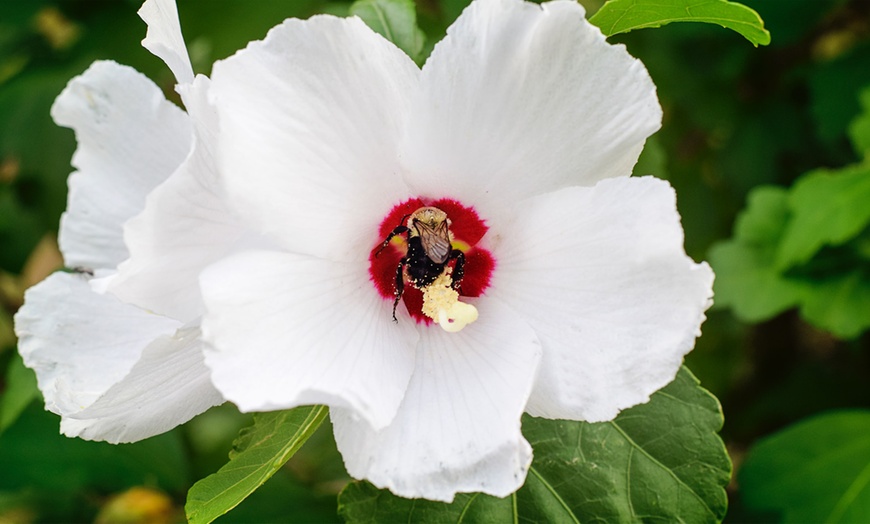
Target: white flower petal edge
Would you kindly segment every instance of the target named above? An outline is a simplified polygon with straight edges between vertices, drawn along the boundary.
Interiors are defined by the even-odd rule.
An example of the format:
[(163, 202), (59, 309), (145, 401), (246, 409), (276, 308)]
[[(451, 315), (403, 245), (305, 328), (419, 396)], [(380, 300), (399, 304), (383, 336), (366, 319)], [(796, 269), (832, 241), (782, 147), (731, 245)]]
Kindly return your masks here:
[(337, 263), (305, 256), (267, 251), (251, 251), (232, 256), (207, 268), (200, 277), (207, 313), (203, 321), (204, 337), (215, 349), (206, 349), (206, 364), (212, 369), (212, 379), (217, 389), (244, 411), (268, 411), (310, 404), (323, 404), (350, 408), (374, 427), (381, 428), (392, 420), (405, 391), (414, 367), (413, 351), (418, 336), (411, 322), (393, 325), (390, 304), (373, 291), (364, 266)]
[(218, 127), (217, 112), (208, 102), (209, 79), (199, 75), (191, 85), (178, 86), (194, 126), (194, 142), (189, 156), (170, 178), (149, 194), (143, 211), (124, 225), (124, 237), (131, 256), (119, 266), (118, 273), (110, 282), (107, 290), (125, 301), (186, 322), (201, 316), (204, 312), (198, 278), (203, 268), (230, 252), (242, 238), (245, 231), (229, 208), (219, 186), (215, 155)]
[(214, 65), (212, 92), (221, 123), (220, 167), (231, 203), (253, 228), (273, 237), (290, 251), (339, 260), (366, 260), (370, 250), (370, 234), (393, 205), (408, 196), (395, 151), (407, 118), (411, 94), (417, 84), (419, 69), (404, 53), (371, 30), (358, 18), (343, 19), (322, 15), (304, 21), (291, 19), (272, 29), (263, 41), (251, 43), (246, 49)]
[(95, 62), (81, 75), (72, 80), (54, 103), (51, 112), (56, 124), (74, 129), (78, 144), (72, 162), (77, 171), (70, 176), (67, 209), (61, 220), (59, 242), (67, 266), (94, 269), (114, 269), (128, 254), (123, 242), (121, 227), (124, 222), (143, 209), (146, 194), (169, 176), (187, 155), (190, 145), (191, 128), (187, 115), (165, 99), (159, 88), (147, 78), (131, 68), (111, 62)]
[(85, 439), (98, 438), (108, 435), (107, 440), (112, 443), (137, 441), (169, 430), (187, 421), (211, 407), (223, 402), (222, 396), (215, 390), (210, 381), (210, 374), (204, 363), (203, 351), (199, 328), (178, 329), (172, 336), (165, 335), (156, 339), (145, 348), (140, 358), (123, 380), (113, 386), (90, 406), (79, 413), (74, 413), (62, 421), (61, 430), (68, 435), (72, 432)]
[[(59, 124), (74, 127), (79, 144), (73, 163), (79, 170), (71, 176), (68, 208), (61, 225), (61, 248), (67, 265), (89, 269), (102, 278), (89, 280), (83, 275), (56, 274), (31, 290), (16, 320), (16, 331), (21, 338), (20, 350), (27, 365), (35, 369), (48, 409), (61, 414), (61, 429), (66, 435), (112, 442), (134, 441), (164, 432), (223, 400), (211, 384), (196, 326), (178, 331), (183, 322), (203, 312), (198, 297), (192, 301), (200, 306), (192, 315), (188, 303), (179, 307), (185, 313), (171, 319), (148, 312), (141, 303), (125, 304), (106, 291), (115, 278), (115, 266), (128, 255), (122, 236), (122, 224), (142, 209), (149, 193), (175, 171), (192, 149), (192, 130), (189, 116), (167, 100), (152, 82), (130, 68), (110, 62), (97, 62), (82, 75), (72, 80), (56, 102), (51, 113)], [(175, 6), (159, 0), (151, 3), (154, 24), (163, 26), (165, 35), (175, 30), (182, 45), (177, 20), (164, 16), (167, 11), (174, 16)], [(165, 330), (147, 329), (158, 321)], [(196, 290), (196, 277), (189, 278)]]
[(495, 226), (490, 233), (502, 241), (494, 247), (499, 264), (487, 294), (510, 304), (529, 322), (541, 340), (544, 350), (541, 372), (527, 409), (530, 414), (550, 418), (596, 421), (610, 420), (622, 409), (647, 401), (650, 395), (673, 380), (685, 354), (691, 350), (711, 302), (713, 275), (707, 263), (696, 264), (686, 255), (674, 190), (665, 182), (651, 177), (607, 179), (590, 188), (569, 188), (529, 199), (516, 207), (514, 223)]
[(146, 0), (138, 12), (139, 16), (146, 22), (148, 29), (142, 45), (152, 53), (163, 60), (173, 73), (179, 83), (185, 84), (193, 81), (194, 76), (186, 46), (183, 39), (175, 0)]
[(402, 152), (404, 165), (413, 176), (408, 182), (415, 194), (458, 195), (478, 205), (478, 211), (494, 219), (485, 202), (508, 202), (571, 185), (591, 185), (604, 178), (629, 175), (647, 138), (660, 127), (662, 114), (652, 81), (642, 63), (630, 56), (622, 45), (608, 45), (599, 29), (585, 21), (583, 8), (575, 1), (556, 1), (538, 5), (518, 0), (476, 0), (465, 10), (435, 49), (421, 71), (421, 93), (412, 107), (413, 118)]
[[(134, 366), (145, 348), (155, 338), (173, 334), (180, 325), (177, 321), (148, 313), (136, 307), (126, 305), (109, 295), (94, 293), (83, 275), (67, 273), (56, 273), (27, 291), (24, 304), (15, 316), (15, 328), (19, 341), (19, 351), (26, 365), (36, 372), (39, 387), (44, 396), (47, 409), (62, 416), (64, 420), (88, 407), (126, 376)], [(90, 438), (113, 438), (109, 435), (94, 434)]]
[(474, 304), (480, 309), (480, 320), (458, 333), (448, 333), (436, 327), (422, 330), (421, 340), (416, 350), (417, 364), (407, 392), (394, 421), (386, 428), (376, 431), (344, 410), (333, 410), (331, 415), (337, 444), (351, 477), (366, 479), (403, 497), (420, 497), (451, 502), (457, 492), (482, 492), (501, 497), (506, 496), (522, 486), (531, 462), (531, 448), (522, 436), (520, 420), (535, 377), (541, 355), (541, 347), (535, 334), (517, 314), (496, 300), (483, 298)]

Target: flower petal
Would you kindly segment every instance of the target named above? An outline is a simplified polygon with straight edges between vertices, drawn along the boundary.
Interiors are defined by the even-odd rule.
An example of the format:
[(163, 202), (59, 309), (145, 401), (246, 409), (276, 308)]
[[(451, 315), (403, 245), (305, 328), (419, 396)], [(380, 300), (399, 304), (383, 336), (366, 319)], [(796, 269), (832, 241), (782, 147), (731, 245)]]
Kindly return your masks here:
[(208, 314), (203, 321), (204, 336), (216, 349), (206, 352), (206, 363), (213, 370), (212, 378), (217, 388), (243, 411), (268, 411), (310, 404), (349, 407), (376, 427), (382, 427), (391, 421), (404, 393), (412, 372), (417, 335), (412, 322), (392, 323), (391, 303), (382, 299), (368, 280), (366, 268), (308, 257), (267, 251), (252, 251), (235, 255), (206, 269), (200, 279)]
[(193, 70), (182, 34), (175, 0), (146, 0), (137, 13), (148, 26), (146, 35), (141, 44), (152, 53), (163, 60), (173, 73), (179, 83), (184, 84), (192, 82), (194, 78)]
[(127, 256), (121, 229), (123, 223), (142, 209), (146, 194), (168, 177), (183, 160), (189, 151), (191, 130), (187, 115), (165, 99), (158, 86), (131, 68), (111, 62), (95, 62), (85, 73), (73, 79), (55, 101), (51, 113), (57, 124), (72, 128), (79, 143), (71, 164), (78, 170), (69, 177), (68, 207), (61, 221), (59, 241), (67, 266), (93, 269), (114, 267)]
[(185, 322), (198, 318), (204, 313), (198, 279), (203, 268), (230, 252), (245, 232), (228, 207), (219, 186), (215, 157), (218, 123), (216, 111), (207, 101), (209, 79), (199, 75), (192, 84), (179, 87), (194, 126), (194, 143), (187, 159), (167, 180), (148, 195), (144, 210), (124, 225), (124, 237), (131, 256), (119, 266), (117, 275), (110, 281), (108, 290), (122, 300)]
[(204, 365), (203, 348), (199, 327), (179, 329), (173, 336), (166, 335), (157, 339), (145, 348), (140, 359), (122, 380), (110, 388), (86, 409), (62, 420), (61, 431), (68, 436), (76, 436), (90, 440), (105, 440), (113, 443), (138, 441), (167, 431), (187, 421), (211, 407), (222, 403), (223, 399), (211, 383), (209, 369)]
[(711, 301), (713, 275), (707, 263), (695, 264), (683, 251), (683, 236), (673, 190), (667, 183), (651, 177), (607, 179), (590, 188), (570, 188), (529, 199), (516, 208), (514, 223), (493, 225), (491, 232), (501, 242), (492, 248), (498, 263), (488, 295), (500, 298), (521, 313), (540, 337), (544, 350), (541, 373), (527, 410), (530, 414), (543, 417), (595, 421), (611, 420), (620, 410), (647, 401), (650, 395), (674, 379), (685, 354), (691, 351)]
[(452, 195), (480, 203), (481, 216), (492, 216), (485, 203), (508, 202), (571, 185), (591, 185), (604, 178), (629, 175), (647, 137), (660, 128), (661, 114), (653, 83), (641, 62), (631, 57), (622, 45), (608, 45), (600, 31), (585, 20), (583, 8), (575, 1), (558, 1), (538, 5), (518, 0), (480, 0), (472, 3), (448, 30), (448, 36), (437, 45), (422, 71), (422, 94), (413, 107), (414, 118), (402, 151), (414, 194)]
[(406, 395), (394, 421), (379, 432), (344, 410), (331, 410), (336, 440), (351, 477), (366, 479), (401, 496), (451, 501), (457, 492), (479, 491), (501, 497), (510, 494), (523, 484), (531, 459), (531, 448), (520, 432), (520, 419), (534, 380), (541, 355), (540, 343), (532, 330), (510, 309), (493, 299), (482, 299), (476, 302), (480, 315), (479, 320), (458, 333), (448, 333), (435, 326), (423, 329), (417, 352), (417, 364)]
[(253, 43), (235, 55), (214, 65), (213, 91), (221, 122), (220, 160), (229, 198), (253, 227), (275, 237), (291, 251), (342, 260), (366, 260), (380, 220), (398, 202), (408, 197), (396, 155), (397, 143), (408, 112), (410, 92), (417, 86), (418, 68), (404, 53), (368, 28), (361, 20), (318, 16), (306, 21), (291, 19), (272, 29), (264, 41)]
[(177, 321), (152, 314), (138, 308), (121, 303), (114, 297), (93, 292), (84, 275), (58, 272), (27, 291), (24, 304), (15, 316), (15, 330), (19, 340), (19, 350), (26, 365), (36, 372), (39, 387), (44, 396), (47, 409), (64, 417), (78, 412), (89, 405), (130, 372), (138, 360), (144, 348), (157, 337), (173, 334), (180, 325)]

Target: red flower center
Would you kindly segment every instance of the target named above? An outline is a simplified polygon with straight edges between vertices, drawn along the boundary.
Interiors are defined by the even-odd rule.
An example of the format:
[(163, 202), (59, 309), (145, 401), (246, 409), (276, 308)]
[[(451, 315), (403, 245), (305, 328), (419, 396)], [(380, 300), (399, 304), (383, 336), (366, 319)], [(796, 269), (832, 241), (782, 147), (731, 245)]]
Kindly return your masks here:
[[(387, 247), (381, 251), (382, 242), (399, 226), (408, 226), (408, 217), (422, 207), (433, 207), (445, 212), (449, 221), (449, 229), (452, 249), (461, 251), (464, 256), (463, 278), (454, 285), (460, 296), (479, 297), (489, 286), (495, 262), (489, 251), (477, 245), (489, 229), (473, 208), (464, 206), (456, 200), (445, 198), (434, 200), (412, 198), (393, 207), (381, 223), (378, 230), (378, 240), (371, 250), (369, 272), (370, 278), (378, 292), (383, 298), (392, 302), (395, 298), (397, 269), (402, 264), (404, 288), (402, 298), (406, 309), (413, 318), (428, 325), (433, 320), (422, 313), (423, 293), (408, 276), (407, 265), (408, 240), (410, 232), (403, 232), (394, 236)], [(457, 259), (452, 256), (445, 266), (456, 270)], [(396, 312), (401, 311), (401, 304)]]

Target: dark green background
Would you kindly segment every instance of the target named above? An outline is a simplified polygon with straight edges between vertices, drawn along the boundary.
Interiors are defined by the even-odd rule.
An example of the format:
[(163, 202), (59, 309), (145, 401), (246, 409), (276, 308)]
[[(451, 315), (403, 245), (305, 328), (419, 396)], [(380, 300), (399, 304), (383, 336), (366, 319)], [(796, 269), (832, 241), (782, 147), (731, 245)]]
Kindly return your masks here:
[[(50, 242), (64, 207), (69, 163), (75, 144), (71, 131), (54, 126), (47, 111), (64, 84), (97, 59), (110, 59), (133, 66), (155, 80), (172, 98), (173, 77), (163, 63), (138, 45), (146, 28), (136, 15), (139, 1), (66, 0), (0, 0), (0, 347), (0, 516), (16, 521), (92, 521), (112, 497), (134, 486), (152, 486), (168, 496), (180, 512), (189, 485), (223, 465), (231, 441), (250, 419), (227, 405), (209, 412), (183, 427), (140, 444), (113, 446), (59, 437), (57, 417), (44, 412), (31, 380), (16, 357), (10, 319), (22, 300), (21, 293), (52, 264)], [(736, 33), (709, 24), (676, 24), (614, 37), (645, 63), (655, 81), (664, 111), (663, 129), (650, 140), (635, 172), (666, 178), (676, 187), (689, 255), (704, 261), (712, 245), (731, 237), (735, 219), (753, 188), (764, 184), (788, 188), (805, 173), (820, 167), (839, 168), (862, 161), (849, 139), (848, 126), (861, 112), (859, 92), (870, 85), (870, 1), (757, 0), (745, 3), (758, 11), (773, 37), (770, 46), (755, 48)], [(703, 328), (704, 334), (686, 362), (705, 386), (721, 400), (725, 414), (723, 437), (739, 474), (747, 452), (758, 440), (807, 417), (842, 408), (870, 408), (870, 338), (866, 333), (846, 341), (809, 324), (793, 309), (759, 323), (742, 322), (728, 309), (713, 307)], [(347, 480), (325, 425), (285, 469), (221, 522), (279, 521), (298, 522), (337, 520), (335, 496)], [(209, 74), (212, 61), (224, 58), (286, 17), (326, 12), (345, 15), (350, 3), (312, 0), (178, 0), (182, 26), (196, 72)], [(789, 461), (749, 471), (744, 483), (731, 482), (729, 521), (777, 521), (778, 510), (741, 491), (741, 486), (763, 486), (775, 468), (791, 468)], [(426, 54), (466, 3), (461, 0), (417, 0), (419, 21), (427, 37)], [(36, 21), (48, 13), (74, 28), (75, 38), (63, 45), (53, 44)], [(825, 253), (834, 266), (849, 263), (870, 271), (870, 259), (843, 262), (841, 252)]]

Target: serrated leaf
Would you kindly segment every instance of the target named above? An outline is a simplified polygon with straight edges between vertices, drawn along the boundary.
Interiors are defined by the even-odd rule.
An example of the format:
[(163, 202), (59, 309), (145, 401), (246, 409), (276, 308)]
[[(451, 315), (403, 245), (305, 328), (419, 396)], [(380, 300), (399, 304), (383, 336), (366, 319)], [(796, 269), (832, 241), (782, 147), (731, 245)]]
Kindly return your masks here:
[(20, 356), (16, 353), (9, 364), (6, 375), (6, 387), (0, 396), (0, 434), (13, 424), (28, 405), (39, 396), (35, 374), (25, 366)]
[(761, 440), (749, 453), (739, 473), (742, 497), (746, 506), (757, 511), (779, 512), (783, 522), (870, 522), (870, 410), (855, 410), (828, 413), (798, 423), (780, 432)]
[(290, 459), (322, 423), (328, 412), (328, 408), (321, 406), (307, 406), (285, 411), (255, 414), (253, 426), (243, 429), (234, 445), (234, 449), (230, 456), (230, 461), (217, 472), (197, 482), (189, 491), (185, 508), (189, 523), (208, 523), (228, 512), (264, 483)]
[(787, 191), (779, 187), (763, 186), (752, 191), (748, 198), (747, 208), (741, 212), (736, 221), (734, 238), (716, 245), (710, 250), (708, 258), (716, 274), (714, 293), (716, 307), (731, 307), (738, 318), (748, 322), (759, 322), (797, 305), (806, 292), (804, 283), (786, 278), (774, 268), (773, 261), (779, 237), (785, 229), (790, 217)]
[(763, 22), (758, 13), (744, 5), (724, 0), (608, 0), (588, 21), (599, 27), (606, 36), (610, 36), (638, 29), (659, 27), (674, 22), (699, 22), (712, 23), (736, 31), (756, 46), (770, 44), (770, 34), (764, 27)]
[(825, 245), (839, 246), (857, 235), (870, 223), (870, 163), (836, 170), (820, 170), (803, 175), (790, 190), (789, 205), (792, 216), (785, 229), (777, 251), (775, 265), (780, 271), (805, 263)]
[(386, 38), (402, 50), (417, 63), (421, 62), (425, 39), (425, 35), (417, 25), (416, 6), (412, 0), (358, 0), (350, 6), (350, 14), (358, 16), (373, 30)]
[(653, 395), (649, 403), (623, 411), (613, 422), (595, 423), (556, 421), (525, 417), (523, 423), (524, 434), (534, 448), (535, 457), (524, 487), (504, 500), (481, 494), (459, 494), (451, 504), (420, 500), (402, 499), (364, 482), (351, 483), (339, 496), (339, 514), (349, 522), (613, 522), (649, 520), (696, 522), (716, 522), (724, 518), (727, 502), (724, 488), (730, 477), (731, 465), (723, 444), (716, 432), (722, 427), (723, 419), (718, 401), (698, 385), (698, 380), (684, 367), (672, 383)]

